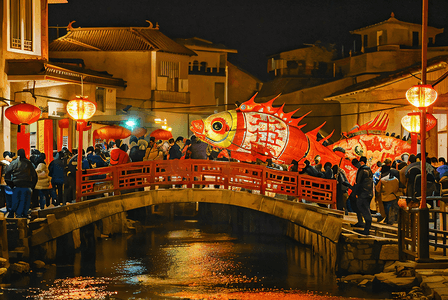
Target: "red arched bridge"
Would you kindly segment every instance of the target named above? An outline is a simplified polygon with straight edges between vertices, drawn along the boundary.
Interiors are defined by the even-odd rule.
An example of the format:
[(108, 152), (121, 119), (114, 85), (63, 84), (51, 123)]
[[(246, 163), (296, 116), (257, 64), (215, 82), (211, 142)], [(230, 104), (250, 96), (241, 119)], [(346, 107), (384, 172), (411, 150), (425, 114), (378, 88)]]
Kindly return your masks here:
[[(245, 163), (189, 159), (187, 160), (164, 160), (137, 162), (101, 168), (85, 170), (82, 175), (81, 188), (81, 194), (77, 198), (95, 195), (110, 194), (119, 195), (122, 191), (143, 188), (151, 190), (160, 188), (181, 187), (191, 188), (198, 187), (211, 187), (234, 191), (249, 190), (256, 194), (272, 196), (276, 194), (285, 195), (304, 200), (328, 205), (332, 208), (336, 209), (336, 180), (319, 178), (306, 175), (302, 175), (297, 172), (282, 171), (259, 165)], [(103, 179), (94, 179), (102, 175)]]

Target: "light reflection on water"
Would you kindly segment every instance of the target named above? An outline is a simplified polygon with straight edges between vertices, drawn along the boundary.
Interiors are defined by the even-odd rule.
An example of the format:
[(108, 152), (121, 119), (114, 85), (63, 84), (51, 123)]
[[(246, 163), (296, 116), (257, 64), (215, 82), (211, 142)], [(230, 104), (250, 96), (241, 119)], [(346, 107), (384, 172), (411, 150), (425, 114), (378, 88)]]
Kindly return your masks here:
[[(287, 239), (258, 236), (235, 236), (216, 232), (195, 222), (176, 221), (163, 227), (148, 229), (146, 233), (129, 236), (120, 236), (99, 241), (94, 254), (79, 253), (74, 257), (73, 264), (61, 265), (51, 268), (39, 276), (31, 274), (27, 280), (22, 279), (14, 283), (11, 288), (0, 291), (0, 300), (23, 299), (27, 296), (31, 299), (301, 299), (340, 298), (341, 294), (336, 285), (335, 277), (323, 260), (313, 256), (310, 249), (301, 247)], [(354, 296), (347, 294), (343, 296)]]

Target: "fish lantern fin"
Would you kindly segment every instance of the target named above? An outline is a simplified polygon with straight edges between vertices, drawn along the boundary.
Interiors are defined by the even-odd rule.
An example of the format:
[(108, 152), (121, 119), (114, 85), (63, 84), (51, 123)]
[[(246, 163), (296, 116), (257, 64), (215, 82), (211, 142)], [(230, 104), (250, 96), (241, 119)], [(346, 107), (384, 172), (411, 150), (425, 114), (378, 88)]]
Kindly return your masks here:
[(313, 111), (308, 111), (310, 112), (306, 113), (300, 117), (299, 118), (295, 118), (293, 119), (292, 117), (289, 123), (290, 126), (294, 126), (300, 129), (304, 127), (307, 124), (303, 125), (298, 126), (300, 125), (298, 125), (304, 117), (305, 117)]
[(306, 134), (308, 137), (314, 139), (312, 140), (317, 140), (317, 135), (319, 131), (326, 123), (325, 121), (324, 123), (313, 130), (306, 133)]
[(257, 105), (254, 100), (258, 93), (257, 91), (248, 101), (246, 101), (239, 106), (236, 110), (239, 111), (252, 111), (255, 106)]
[(335, 131), (334, 128), (333, 130), (328, 136), (318, 142), (321, 144), (322, 144), (326, 141), (332, 136)]
[(387, 113), (380, 113), (373, 119), (366, 123), (362, 125), (361, 126), (357, 125), (352, 129), (350, 130), (349, 134), (351, 134), (360, 131), (371, 131), (375, 130), (384, 132), (386, 130), (389, 123), (389, 117)]

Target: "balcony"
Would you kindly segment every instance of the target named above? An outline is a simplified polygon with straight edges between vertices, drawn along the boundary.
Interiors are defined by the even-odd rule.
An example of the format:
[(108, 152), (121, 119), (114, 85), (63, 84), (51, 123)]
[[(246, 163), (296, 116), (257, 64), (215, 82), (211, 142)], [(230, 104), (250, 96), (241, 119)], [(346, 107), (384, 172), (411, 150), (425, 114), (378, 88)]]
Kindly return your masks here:
[(159, 90), (153, 90), (152, 93), (152, 97), (153, 101), (160, 102), (180, 103), (185, 104), (189, 104), (190, 102), (190, 93), (188, 92), (178, 92)]
[(189, 67), (189, 75), (196, 75), (215, 76), (226, 76), (225, 69), (226, 68), (214, 68), (197, 65), (194, 65)]

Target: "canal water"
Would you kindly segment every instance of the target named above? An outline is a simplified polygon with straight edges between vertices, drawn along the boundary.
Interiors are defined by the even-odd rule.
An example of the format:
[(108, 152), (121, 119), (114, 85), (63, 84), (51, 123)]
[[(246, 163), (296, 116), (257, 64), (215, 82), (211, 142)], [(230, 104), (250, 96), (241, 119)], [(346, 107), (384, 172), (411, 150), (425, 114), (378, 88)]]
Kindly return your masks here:
[(117, 236), (100, 240), (94, 251), (86, 251), (67, 258), (41, 272), (33, 272), (27, 276), (12, 281), (11, 285), (0, 289), (0, 300), (33, 299), (338, 299), (351, 297), (362, 298), (389, 298), (387, 294), (371, 294), (358, 289), (340, 291), (336, 282), (336, 277), (323, 260), (313, 255), (310, 249), (299, 245), (286, 237), (277, 237), (254, 235), (233, 235), (224, 228), (208, 226), (194, 220), (181, 220), (158, 226), (145, 227), (139, 234)]

